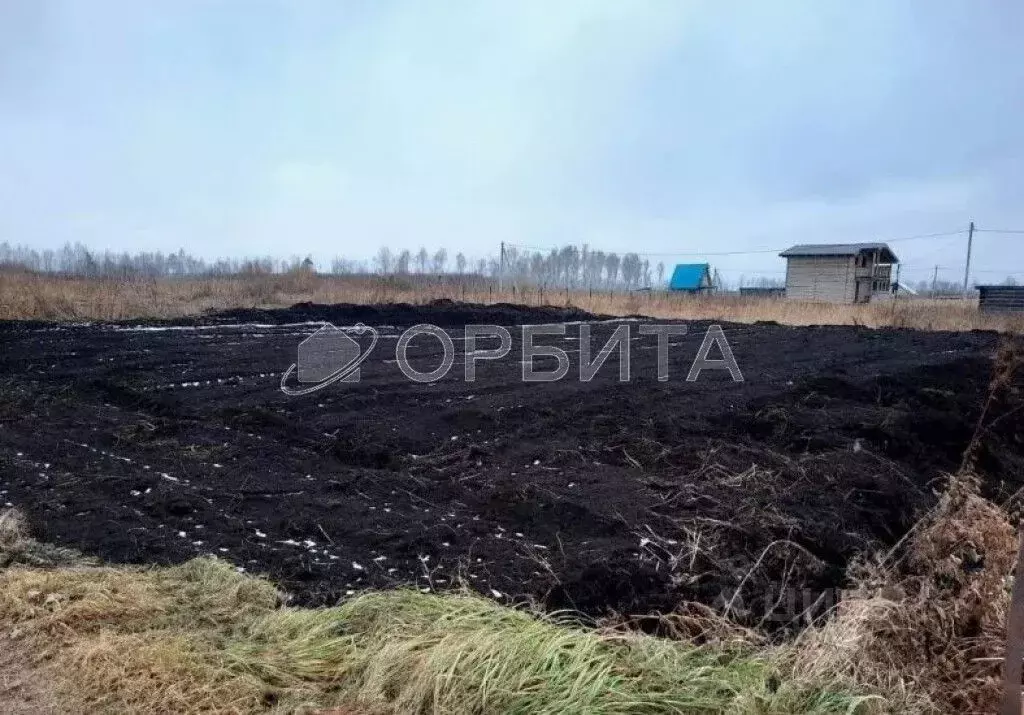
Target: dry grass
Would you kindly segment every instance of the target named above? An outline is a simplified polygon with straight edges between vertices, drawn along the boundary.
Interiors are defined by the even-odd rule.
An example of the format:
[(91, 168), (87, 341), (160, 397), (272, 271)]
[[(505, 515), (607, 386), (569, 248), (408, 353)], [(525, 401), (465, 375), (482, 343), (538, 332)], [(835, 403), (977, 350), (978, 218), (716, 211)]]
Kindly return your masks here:
[(286, 307), (298, 302), (379, 304), (400, 302), (418, 304), (444, 299), (486, 303), (508, 302), (529, 305), (570, 305), (592, 312), (611, 315), (646, 315), (651, 317), (694, 320), (705, 319), (740, 322), (771, 321), (792, 325), (835, 324), (906, 327), (933, 330), (960, 330), (981, 329), (1024, 333), (1024, 316), (981, 314), (974, 300), (911, 300), (863, 305), (837, 305), (724, 295), (695, 297), (661, 292), (630, 292), (543, 290), (533, 287), (499, 290), (480, 279), (459, 281), (454, 276), (432, 281), (429, 277), (321, 276), (303, 273), (212, 278), (115, 280), (81, 278), (6, 271), (0, 281), (0, 319), (87, 320), (117, 320), (148, 317), (173, 318), (238, 307)]
[[(1009, 587), (1018, 542), (1007, 512), (979, 496), (974, 478), (954, 477), (937, 506), (891, 551), (855, 566), (851, 574), (859, 588), (840, 603), (830, 619), (808, 629), (793, 641), (773, 646), (754, 633), (747, 637), (704, 609), (701, 619), (729, 637), (699, 646), (692, 641), (654, 638), (619, 628), (587, 629), (558, 618), (509, 608), (469, 594), (434, 595), (404, 590), (365, 594), (330, 609), (284, 608), (275, 587), (214, 559), (198, 559), (171, 568), (106, 568), (75, 561), (73, 551), (49, 550), (27, 538), (17, 516), (0, 517), (0, 543), (15, 554), (0, 573), (0, 632), (31, 656), (35, 672), (53, 681), (63, 712), (309, 712), (336, 707), (364, 713), (832, 713), (993, 713), (999, 701)], [(46, 565), (49, 554), (60, 567)]]
[(0, 568), (16, 565), (41, 566), (85, 565), (92, 562), (73, 550), (62, 548), (39, 542), (29, 537), (24, 520), (20, 513), (14, 510), (0, 511)]
[(905, 543), (885, 559), (862, 567), (857, 577), (861, 593), (843, 601), (830, 621), (806, 632), (786, 649), (794, 678), (834, 679), (854, 682), (888, 694), (891, 702), (902, 698), (912, 712), (959, 713), (989, 713), (997, 711), (1002, 687), (1000, 676), (1004, 651), (1009, 589), (1017, 547), (1016, 532), (1004, 511), (979, 496), (974, 479), (955, 477), (935, 510), (919, 523)]
[[(758, 714), (878, 712), (883, 701), (825, 681), (780, 679), (780, 669), (769, 654), (749, 648), (703, 646), (615, 630), (593, 630), (553, 617), (510, 608), (468, 593), (441, 596), (406, 590), (364, 594), (334, 608), (304, 609), (281, 607), (278, 593), (268, 582), (238, 573), (228, 564), (209, 557), (168, 568), (115, 568), (68, 564), (64, 552), (60, 568), (10, 566), (0, 572), (0, 628), (30, 657), (28, 664), (37, 679), (51, 681), (60, 712), (207, 713), (265, 712), (432, 713), (486, 714), (491, 713), (743, 713)], [(7, 542), (32, 550), (17, 518), (4, 521)]]

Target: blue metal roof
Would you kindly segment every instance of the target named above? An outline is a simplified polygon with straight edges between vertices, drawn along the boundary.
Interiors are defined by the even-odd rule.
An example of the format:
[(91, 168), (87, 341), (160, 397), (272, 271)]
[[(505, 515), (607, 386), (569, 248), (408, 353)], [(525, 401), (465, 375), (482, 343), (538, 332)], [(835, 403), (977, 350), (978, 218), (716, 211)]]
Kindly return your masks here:
[(708, 287), (710, 284), (710, 271), (709, 264), (705, 263), (698, 264), (680, 264), (676, 265), (669, 283), (669, 288), (673, 290), (695, 290)]

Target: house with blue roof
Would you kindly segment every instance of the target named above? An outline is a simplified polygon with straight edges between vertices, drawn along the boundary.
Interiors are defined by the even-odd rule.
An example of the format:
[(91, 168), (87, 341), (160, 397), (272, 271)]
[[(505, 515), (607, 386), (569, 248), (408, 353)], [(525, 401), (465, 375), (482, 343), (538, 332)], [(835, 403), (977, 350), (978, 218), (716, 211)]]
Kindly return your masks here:
[(713, 281), (710, 266), (707, 262), (697, 264), (676, 264), (669, 283), (669, 290), (696, 293), (712, 292), (713, 288)]

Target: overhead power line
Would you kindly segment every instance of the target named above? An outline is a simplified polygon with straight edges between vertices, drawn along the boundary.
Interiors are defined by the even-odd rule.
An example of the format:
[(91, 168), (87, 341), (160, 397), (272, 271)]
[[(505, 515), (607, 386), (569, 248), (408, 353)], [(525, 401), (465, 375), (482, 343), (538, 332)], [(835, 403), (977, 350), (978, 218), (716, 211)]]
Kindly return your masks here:
[[(704, 251), (682, 252), (656, 252), (616, 251), (604, 249), (598, 249), (608, 253), (630, 253), (643, 257), (714, 257), (744, 255), (778, 254), (786, 250), (786, 248), (758, 249), (743, 251), (734, 251), (714, 252)], [(879, 240), (878, 242), (892, 243), (915, 240), (963, 235), (967, 233), (966, 228), (961, 230), (905, 236)], [(505, 245), (517, 248), (538, 251), (560, 251), (561, 247), (543, 247), (511, 243)]]
[(961, 229), (963, 230), (918, 235), (895, 238), (885, 239), (879, 242), (890, 243), (929, 238), (962, 235), (968, 232), (966, 229)]
[[(1024, 235), (1024, 229), (993, 229), (977, 228), (972, 221), (969, 228), (947, 231), (900, 236), (884, 239), (875, 239), (876, 242), (893, 243), (932, 239), (948, 239), (933, 242), (922, 261), (929, 259), (941, 250), (946, 250), (954, 238), (967, 237), (967, 258), (965, 262), (964, 288), (966, 292), (970, 274), (1001, 274), (1009, 276), (1024, 275), (1024, 271), (1017, 271), (1002, 269), (972, 269), (970, 264), (972, 239), (976, 233), (1007, 234)], [(716, 257), (779, 254), (785, 251), (785, 248), (759, 248), (750, 250), (720, 251), (667, 251), (661, 252), (645, 251), (618, 251), (606, 249), (593, 249), (607, 254), (632, 255), (645, 258), (712, 258)], [(718, 268), (719, 272), (733, 274), (767, 274), (782, 275), (784, 271), (768, 269), (740, 268)], [(512, 247), (532, 251), (557, 253), (567, 246), (547, 247), (520, 244), (504, 244)], [(939, 266), (930, 266), (929, 270), (933, 272), (933, 283), (937, 278)]]

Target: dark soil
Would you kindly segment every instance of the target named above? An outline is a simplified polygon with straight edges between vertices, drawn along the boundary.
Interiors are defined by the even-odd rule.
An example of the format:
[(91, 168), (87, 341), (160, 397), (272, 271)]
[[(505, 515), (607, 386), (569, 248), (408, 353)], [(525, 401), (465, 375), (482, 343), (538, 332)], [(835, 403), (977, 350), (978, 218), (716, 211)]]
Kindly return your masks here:
[[(579, 323), (567, 325), (567, 336), (542, 339), (570, 352), (570, 376), (555, 383), (522, 383), (518, 336), (508, 358), (478, 363), (476, 383), (463, 382), (462, 326), (469, 322), (509, 325), (593, 319), (577, 311), (444, 303), (431, 306), (298, 306), (282, 311), (242, 310), (185, 322), (81, 326), (26, 323), (0, 324), (0, 500), (25, 510), (40, 537), (118, 562), (171, 563), (209, 552), (279, 581), (302, 603), (328, 603), (359, 589), (407, 584), (441, 590), (463, 583), (502, 600), (530, 597), (552, 608), (636, 614), (670, 610), (683, 598), (724, 606), (751, 622), (787, 620), (843, 581), (849, 559), (894, 543), (935, 499), (945, 474), (957, 468), (988, 392), (999, 335), (761, 324), (723, 326), (746, 382), (733, 383), (724, 371), (704, 372), (696, 383), (684, 381), (708, 325), (691, 322), (688, 335), (671, 339), (669, 382), (656, 381), (656, 337), (632, 334), (632, 381), (618, 383), (616, 353), (589, 384), (577, 380)], [(362, 366), (360, 383), (339, 382), (305, 397), (288, 397), (278, 389), (281, 376), (318, 320), (379, 326), (381, 342)], [(993, 401), (977, 460), (989, 494), (1003, 500), (1024, 485), (1024, 411), (1019, 394), (1006, 392)], [(394, 363), (396, 338), (403, 328), (424, 321), (444, 326), (456, 342), (455, 368), (436, 385), (410, 383)], [(416, 368), (430, 371), (441, 358), (437, 340), (418, 337), (409, 350)], [(592, 322), (594, 353), (619, 322)]]

